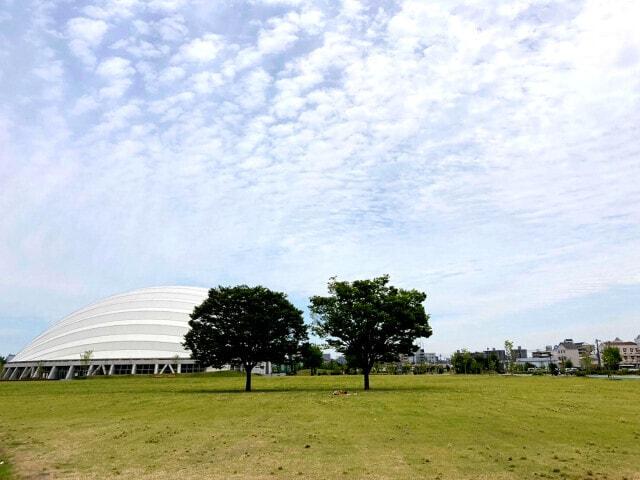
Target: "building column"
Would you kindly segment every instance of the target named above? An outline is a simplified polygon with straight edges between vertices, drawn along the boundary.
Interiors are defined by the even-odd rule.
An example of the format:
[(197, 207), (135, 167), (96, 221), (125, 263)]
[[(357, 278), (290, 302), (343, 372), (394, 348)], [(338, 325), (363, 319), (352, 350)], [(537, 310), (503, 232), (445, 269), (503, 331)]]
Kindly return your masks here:
[(70, 365), (66, 376), (65, 379), (68, 380), (72, 379), (73, 377), (74, 369), (74, 365)]
[(136, 374), (136, 370), (137, 364), (133, 363), (132, 366), (131, 374), (134, 375)]
[(50, 380), (55, 379), (55, 376), (57, 372), (57, 366), (53, 365), (55, 366), (52, 366), (51, 370), (47, 378), (48, 379)]
[(86, 374), (87, 377), (91, 376), (92, 371), (93, 373), (94, 365), (91, 364), (90, 366), (89, 364)]
[(108, 375), (110, 376), (114, 375), (115, 371), (115, 364), (111, 364), (110, 366)]
[(175, 372), (179, 374), (181, 373), (181, 369), (182, 365), (181, 363), (177, 363), (177, 372)]
[(156, 364), (154, 364), (154, 375), (157, 375), (158, 373), (159, 366), (156, 362)]
[(11, 376), (10, 375), (9, 380), (15, 380), (19, 371), (19, 367), (14, 367)]
[(32, 367), (24, 367), (19, 378), (21, 380), (27, 377), (29, 372), (30, 372), (31, 368)]
[(2, 373), (2, 379), (4, 380), (9, 378), (11, 370), (11, 368), (5, 366)]

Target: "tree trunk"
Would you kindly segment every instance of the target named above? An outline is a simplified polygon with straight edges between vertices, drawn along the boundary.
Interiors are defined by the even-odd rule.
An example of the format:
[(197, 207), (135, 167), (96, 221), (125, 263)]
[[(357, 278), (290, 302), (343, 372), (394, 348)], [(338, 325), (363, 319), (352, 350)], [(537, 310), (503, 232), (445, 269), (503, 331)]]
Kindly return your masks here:
[(245, 366), (246, 378), (245, 391), (250, 392), (251, 390), (251, 371), (252, 373), (253, 366)]
[(370, 371), (368, 369), (364, 369), (366, 370), (363, 370), (364, 376), (364, 390), (368, 390), (370, 389), (369, 380), (369, 375)]

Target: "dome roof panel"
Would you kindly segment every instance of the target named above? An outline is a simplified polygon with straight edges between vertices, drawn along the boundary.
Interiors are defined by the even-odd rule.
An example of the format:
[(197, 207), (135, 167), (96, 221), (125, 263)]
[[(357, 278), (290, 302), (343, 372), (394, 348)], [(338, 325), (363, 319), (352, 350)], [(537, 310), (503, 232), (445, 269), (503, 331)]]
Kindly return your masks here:
[[(188, 330), (189, 315), (208, 295), (207, 288), (187, 287), (151, 287), (113, 296), (92, 304), (69, 315), (53, 325), (35, 339), (13, 358), (12, 362), (29, 361), (66, 360), (77, 360), (85, 351), (93, 350), (92, 359), (104, 359), (127, 358), (131, 359), (180, 357), (189, 358), (189, 353), (182, 345), (184, 335)], [(123, 357), (123, 351), (128, 354)]]

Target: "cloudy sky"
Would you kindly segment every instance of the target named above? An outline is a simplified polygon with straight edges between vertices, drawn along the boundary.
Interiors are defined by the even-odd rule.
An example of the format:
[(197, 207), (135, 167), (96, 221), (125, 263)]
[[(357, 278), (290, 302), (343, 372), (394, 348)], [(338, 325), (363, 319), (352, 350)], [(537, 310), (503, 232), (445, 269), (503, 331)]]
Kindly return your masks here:
[(460, 347), (500, 346), (506, 337), (530, 349), (571, 337), (582, 340), (640, 335), (640, 28), (640, 1), (357, 1), (255, 0), (251, 1), (107, 0), (97, 2), (0, 0), (0, 355), (17, 351), (40, 330), (76, 308), (111, 294), (151, 285), (261, 284), (286, 291), (303, 308), (309, 295), (323, 293), (329, 276), (351, 279), (390, 273), (394, 284), (426, 290), (435, 334), (425, 344), (427, 350), (445, 353)]

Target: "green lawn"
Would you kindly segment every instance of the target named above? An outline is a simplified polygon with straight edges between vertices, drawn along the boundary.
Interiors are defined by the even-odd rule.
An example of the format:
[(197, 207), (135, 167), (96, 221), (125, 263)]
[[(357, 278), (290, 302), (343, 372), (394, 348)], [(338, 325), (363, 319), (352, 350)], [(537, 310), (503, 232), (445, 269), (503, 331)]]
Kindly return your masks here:
[[(190, 376), (161, 378), (141, 377), (107, 378), (66, 382), (0, 382), (0, 459), (8, 455), (16, 478), (151, 478), (156, 479), (227, 478), (508, 479), (556, 478), (561, 479), (640, 479), (640, 381), (615, 381), (579, 378), (475, 376), (372, 376), (372, 391), (363, 393), (361, 376), (254, 378), (255, 393), (242, 393), (243, 378)], [(333, 389), (347, 389), (352, 395), (332, 396)]]

